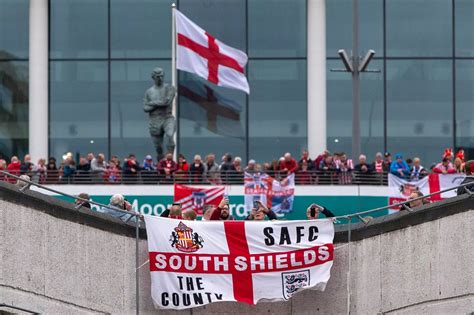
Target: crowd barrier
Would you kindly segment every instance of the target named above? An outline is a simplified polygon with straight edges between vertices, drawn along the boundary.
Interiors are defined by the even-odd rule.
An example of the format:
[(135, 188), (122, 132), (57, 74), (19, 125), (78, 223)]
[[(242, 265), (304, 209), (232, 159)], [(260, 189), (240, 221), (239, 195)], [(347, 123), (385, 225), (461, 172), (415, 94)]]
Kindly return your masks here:
[[(207, 174), (188, 172), (180, 172), (169, 175), (161, 174), (156, 171), (141, 171), (135, 174), (129, 174), (122, 172), (112, 175), (106, 172), (100, 173), (78, 171), (73, 174), (66, 176), (62, 171), (54, 170), (43, 174), (32, 172), (24, 173), (37, 183), (46, 185), (53, 184), (138, 184), (142, 185), (171, 184), (220, 185), (242, 185), (244, 182), (244, 173), (240, 172), (216, 172)], [(295, 185), (369, 185), (384, 186), (388, 185), (388, 173), (375, 173), (345, 172), (345, 173), (334, 171), (300, 171), (295, 173)], [(282, 179), (287, 176), (287, 172), (271, 171), (267, 171), (266, 174), (276, 179)], [(10, 180), (3, 175), (0, 180)], [(20, 173), (13, 173), (10, 174), (18, 176)]]

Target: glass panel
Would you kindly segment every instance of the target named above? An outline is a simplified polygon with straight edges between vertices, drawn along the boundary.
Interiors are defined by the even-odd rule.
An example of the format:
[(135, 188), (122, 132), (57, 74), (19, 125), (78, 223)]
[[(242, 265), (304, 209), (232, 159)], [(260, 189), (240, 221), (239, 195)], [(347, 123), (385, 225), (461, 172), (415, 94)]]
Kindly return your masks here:
[(188, 161), (192, 161), (194, 154), (199, 154), (203, 157), (210, 153), (216, 154), (216, 161), (220, 164), (220, 157), (226, 153), (246, 159), (246, 145), (245, 130), (246, 110), (245, 112), (246, 97), (244, 93), (236, 90), (216, 86), (189, 73), (180, 72), (179, 101), (179, 113), (180, 117), (179, 124), (180, 152), (185, 155)]
[(453, 147), (453, 130), (452, 121), (453, 117), (452, 90), (452, 62), (440, 60), (404, 60), (402, 61), (387, 61), (387, 140), (388, 150), (393, 153), (401, 152), (407, 157), (419, 156), (422, 160), (425, 167), (429, 167), (432, 163), (439, 162), (445, 148)]
[[(356, 161), (358, 157), (352, 155), (352, 82), (350, 73), (336, 72), (331, 72), (330, 69), (343, 67), (342, 62), (338, 60), (329, 60), (327, 63), (327, 143), (328, 149), (332, 152), (344, 152)], [(376, 152), (384, 150), (384, 119), (383, 72), (379, 73), (362, 73), (360, 84), (360, 116), (361, 138), (361, 152), (367, 156), (369, 161), (374, 157)], [(371, 69), (383, 70), (383, 62), (380, 60), (372, 60), (370, 64)]]
[(28, 58), (29, 40), (29, 0), (2, 0), (0, 3), (0, 59), (5, 59)]
[[(338, 57), (337, 52), (340, 49), (345, 49), (350, 56), (352, 49), (352, 24), (353, 0), (332, 0), (326, 2), (326, 33), (327, 57)], [(360, 54), (364, 54), (368, 49), (372, 49), (376, 51), (376, 56), (383, 57), (383, 2), (379, 0), (365, 0), (359, 2), (359, 44)]]
[(206, 31), (224, 43), (232, 47), (245, 51), (246, 49), (246, 7), (245, 0), (228, 0), (224, 1), (218, 0), (207, 0), (203, 1), (189, 0), (179, 0), (179, 7), (180, 11)]
[(382, 57), (384, 53), (383, 50), (383, 1), (377, 0), (363, 0), (359, 2), (359, 34), (360, 39), (359, 44), (360, 54), (364, 56), (368, 49), (374, 49), (377, 57)]
[(281, 156), (286, 152), (292, 152), (296, 157), (307, 144), (307, 74), (306, 61), (300, 60), (261, 60), (250, 62), (249, 71), (249, 81), (251, 88), (251, 93), (249, 97), (249, 158), (256, 159), (258, 163), (272, 160)]
[(155, 58), (160, 57), (171, 58), (171, 9), (169, 0), (113, 0), (111, 3), (111, 53), (113, 58)]
[(328, 60), (327, 63), (327, 141), (328, 150), (332, 152), (344, 152), (350, 156), (352, 152), (352, 83), (350, 73), (338, 72), (331, 72), (330, 68), (343, 68), (342, 62), (338, 60)]
[(344, 0), (331, 0), (326, 2), (326, 43), (327, 57), (338, 57), (337, 52), (340, 49), (345, 49), (350, 56), (352, 44), (352, 1)]
[(0, 62), (0, 158), (5, 158), (9, 164), (9, 158), (13, 155), (18, 155), (21, 157), (27, 153), (28, 147), (28, 62), (19, 62), (21, 61), (9, 62)]
[(108, 21), (107, 0), (51, 0), (50, 7), (50, 58), (96, 58), (107, 57), (107, 46), (108, 40), (107, 35)]
[(459, 56), (470, 57), (474, 57), (474, 36), (473, 32), (474, 26), (474, 1), (470, 0), (455, 0), (455, 22), (456, 20), (455, 31), (456, 55)]
[[(383, 72), (378, 73), (361, 73), (360, 92), (360, 100), (361, 152), (366, 155), (369, 161), (372, 161), (376, 153), (384, 151), (384, 97), (383, 76)], [(383, 61), (379, 60), (372, 60), (369, 68), (383, 70)], [(354, 156), (354, 161), (358, 161), (358, 157)]]
[(77, 61), (59, 61), (50, 63), (50, 154), (58, 159), (66, 152), (72, 152), (74, 156), (87, 154), (89, 151), (107, 153), (108, 138), (107, 134), (108, 126), (108, 94), (107, 90), (108, 80), (107, 62)]
[(473, 110), (474, 106), (474, 94), (473, 90), (474, 82), (474, 60), (456, 60), (456, 124), (457, 146), (465, 149), (467, 154), (466, 156), (469, 160), (474, 158), (474, 114)]
[(248, 2), (249, 52), (250, 57), (306, 57), (306, 0), (251, 0)]
[(171, 66), (170, 61), (112, 61), (111, 75), (112, 79), (111, 86), (111, 130), (112, 134), (111, 143), (111, 153), (122, 158), (131, 153), (135, 154), (140, 163), (147, 154), (150, 154), (156, 158), (154, 147), (149, 134), (148, 123), (148, 115), (143, 110), (143, 99), (146, 89), (153, 85), (151, 77), (151, 73), (154, 68), (159, 66), (165, 70), (165, 81), (170, 84), (171, 76), (170, 70)]
[(387, 50), (387, 56), (452, 56), (452, 0), (386, 0)]

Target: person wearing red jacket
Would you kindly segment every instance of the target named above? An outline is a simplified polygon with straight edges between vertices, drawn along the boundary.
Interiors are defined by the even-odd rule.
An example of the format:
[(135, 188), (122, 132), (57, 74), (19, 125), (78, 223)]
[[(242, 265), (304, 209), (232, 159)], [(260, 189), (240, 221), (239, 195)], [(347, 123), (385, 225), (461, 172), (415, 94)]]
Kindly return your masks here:
[(280, 162), (280, 171), (283, 172), (287, 172), (287, 175), (289, 175), (296, 172), (298, 169), (298, 165), (295, 159), (293, 159), (290, 153), (285, 153), (284, 158), (285, 159)]
[(433, 169), (434, 174), (435, 173), (444, 174), (451, 174), (456, 173), (456, 171), (453, 165), (450, 161), (449, 158), (445, 157), (446, 158), (443, 158), (442, 162), (437, 164)]
[(171, 153), (167, 153), (165, 157), (158, 163), (157, 168), (160, 174), (164, 175), (167, 177), (165, 178), (170, 178), (174, 172), (178, 169), (178, 167), (177, 163), (173, 160), (173, 156)]
[[(11, 162), (7, 167), (8, 172), (13, 175), (18, 176), (20, 176), (21, 164), (17, 156), (12, 156), (11, 161)], [(9, 182), (16, 183), (16, 179), (12, 177), (9, 177)]]

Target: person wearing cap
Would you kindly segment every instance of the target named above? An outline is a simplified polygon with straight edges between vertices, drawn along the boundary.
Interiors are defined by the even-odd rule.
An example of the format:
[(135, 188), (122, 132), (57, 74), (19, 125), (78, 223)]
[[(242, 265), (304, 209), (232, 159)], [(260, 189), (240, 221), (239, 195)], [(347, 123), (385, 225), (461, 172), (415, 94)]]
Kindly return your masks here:
[(153, 159), (151, 155), (147, 155), (144, 160), (143, 163), (143, 167), (142, 165), (143, 170), (149, 171), (153, 171), (157, 169), (156, 165), (153, 161)]
[(405, 178), (409, 177), (410, 171), (409, 167), (405, 160), (403, 160), (403, 155), (399, 153), (395, 155), (396, 160), (391, 163), (390, 169), (390, 173), (400, 178)]

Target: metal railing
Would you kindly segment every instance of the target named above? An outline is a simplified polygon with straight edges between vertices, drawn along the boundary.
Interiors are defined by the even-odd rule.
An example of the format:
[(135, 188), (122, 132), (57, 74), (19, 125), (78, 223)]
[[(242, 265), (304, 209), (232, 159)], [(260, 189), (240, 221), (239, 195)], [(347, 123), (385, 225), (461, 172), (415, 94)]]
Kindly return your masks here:
[[(222, 172), (199, 173), (191, 172), (176, 172), (170, 175), (161, 174), (157, 171), (141, 171), (134, 174), (129, 174), (121, 171), (112, 175), (107, 172), (96, 173), (88, 171), (78, 171), (66, 176), (62, 170), (51, 170), (44, 173), (39, 173), (30, 171), (23, 173), (29, 176), (34, 182), (45, 185), (58, 184), (62, 185), (73, 184), (99, 184), (104, 185), (131, 184), (149, 185), (186, 184), (219, 185), (240, 185), (244, 183), (244, 173), (232, 171)], [(295, 185), (375, 185), (379, 186), (388, 185), (388, 173), (363, 173), (354, 171), (350, 172), (326, 171), (297, 171), (295, 174)], [(287, 172), (271, 171), (263, 172), (279, 180), (287, 176)], [(9, 180), (6, 176), (0, 176), (0, 180)], [(12, 175), (20, 176), (19, 172), (11, 172)]]
[[(71, 198), (74, 200), (81, 201), (74, 207), (77, 211), (82, 208), (85, 209), (89, 209), (82, 206), (86, 203), (93, 204), (97, 206), (102, 209), (103, 208), (109, 209), (118, 212), (130, 215), (130, 218), (123, 222), (123, 224), (128, 224), (128, 221), (132, 221), (135, 226), (135, 252), (136, 257), (135, 261), (136, 285), (136, 313), (139, 314), (139, 276), (138, 272), (139, 266), (139, 239), (140, 217), (141, 216), (138, 212), (122, 210), (112, 206), (103, 204), (90, 200), (85, 199), (62, 192), (43, 185), (20, 177), (9, 173), (0, 169), (0, 174), (3, 174), (6, 178), (8, 182), (12, 182), (11, 178), (17, 183), (24, 183), (19, 190), (23, 193), (27, 191), (31, 186), (34, 186), (47, 191), (60, 195)], [(135, 217), (135, 220), (129, 220), (134, 217)], [(91, 212), (94, 210), (90, 210)]]
[[(471, 181), (464, 184), (435, 192), (430, 194), (415, 198), (402, 202), (373, 209), (345, 215), (339, 216), (332, 218), (336, 224), (341, 222), (338, 220), (347, 220), (347, 224), (348, 240), (347, 240), (349, 260), (347, 276), (348, 278), (348, 305), (350, 305), (350, 297), (351, 293), (349, 283), (350, 283), (351, 269), (351, 262), (350, 258), (351, 252), (350, 248), (353, 217), (364, 223), (364, 226), (368, 225), (372, 218), (362, 216), (396, 207), (400, 207), (403, 206), (403, 209), (408, 211), (410, 215), (413, 211), (409, 204), (419, 200), (424, 200), (436, 195), (450, 191), (468, 187), (474, 185), (474, 181)], [(140, 267), (139, 260), (139, 234), (140, 220), (137, 218), (141, 215), (139, 213), (116, 209), (116, 208), (90, 200), (86, 200), (45, 186), (9, 173), (1, 170), (0, 173), (9, 178), (12, 178), (26, 184), (19, 190), (24, 193), (31, 185), (60, 195), (72, 198), (83, 202), (75, 207), (77, 209), (81, 208), (82, 203), (88, 202), (103, 208), (108, 208), (117, 211), (126, 213), (136, 217), (135, 224), (135, 236), (136, 250), (135, 269), (136, 277), (135, 281), (136, 289), (136, 314), (139, 314), (139, 274), (138, 274)], [(473, 193), (470, 189), (464, 189), (465, 193), (472, 197)]]

